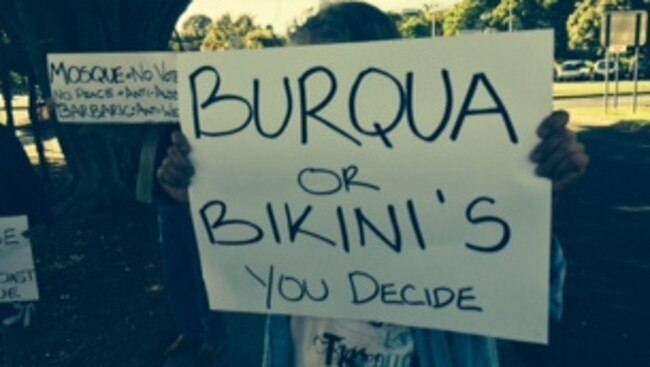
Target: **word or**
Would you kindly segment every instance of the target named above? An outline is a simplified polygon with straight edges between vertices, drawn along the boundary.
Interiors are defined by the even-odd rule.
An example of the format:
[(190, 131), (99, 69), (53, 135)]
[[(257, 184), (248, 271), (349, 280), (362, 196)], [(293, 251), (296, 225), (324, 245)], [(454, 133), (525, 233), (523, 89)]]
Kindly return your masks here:
[[(337, 206), (333, 215), (338, 226), (333, 226), (335, 233), (320, 233), (310, 228), (310, 216), (318, 208), (314, 205), (307, 205), (297, 208), (289, 203), (280, 204), (281, 209), (269, 202), (264, 206), (266, 223), (257, 223), (245, 218), (232, 218), (228, 216), (228, 205), (225, 201), (217, 200), (209, 201), (200, 208), (200, 217), (210, 243), (214, 245), (231, 246), (253, 245), (265, 242), (278, 244), (289, 243), (306, 243), (312, 241), (340, 249), (349, 254), (353, 243), (363, 248), (374, 238), (398, 254), (402, 252), (405, 242), (412, 242), (422, 250), (426, 250), (431, 242), (425, 235), (415, 201), (409, 198), (400, 208), (392, 204), (386, 205), (386, 217), (379, 223), (384, 223), (387, 217), (390, 226), (375, 224), (380, 220), (370, 218), (361, 206), (346, 210), (343, 206)], [(491, 225), (501, 230), (501, 238), (495, 243), (486, 244), (464, 243), (467, 248), (478, 252), (493, 253), (500, 251), (510, 243), (511, 229), (507, 221), (495, 215), (476, 215), (476, 210), (484, 210), (486, 204), (495, 205), (496, 201), (491, 197), (481, 196), (470, 202), (466, 207), (465, 220), (472, 225)], [(442, 191), (438, 189), (437, 202), (442, 207), (445, 201)], [(405, 241), (405, 234), (407, 230), (416, 241)], [(357, 236), (353, 238), (351, 232), (352, 225), (356, 228)], [(436, 218), (427, 218), (430, 222)]]
[(356, 305), (360, 305), (375, 301), (390, 305), (424, 306), (436, 309), (445, 308), (451, 305), (455, 305), (458, 310), (480, 312), (483, 308), (471, 302), (477, 298), (473, 295), (473, 287), (462, 287), (455, 289), (449, 287), (441, 286), (431, 288), (421, 287), (417, 287), (410, 283), (398, 285), (392, 282), (380, 282), (373, 276), (365, 272), (358, 271), (348, 273), (349, 284), (352, 294), (352, 304)]
[[(274, 121), (275, 131), (266, 131), (260, 115), (262, 80), (255, 78), (252, 82), (252, 97), (241, 94), (227, 93), (221, 89), (222, 77), (217, 68), (210, 66), (202, 66), (189, 75), (194, 134), (197, 139), (208, 137), (223, 137), (243, 132), (253, 121), (255, 129), (260, 136), (267, 139), (278, 139), (290, 125), (294, 111), (294, 99), (298, 100), (298, 116), (301, 144), (307, 145), (310, 137), (309, 128), (311, 123), (319, 123), (335, 136), (358, 146), (363, 146), (362, 138), (379, 138), (387, 148), (394, 147), (389, 135), (406, 122), (411, 133), (417, 140), (430, 143), (439, 138), (451, 120), (454, 108), (453, 85), (449, 71), (443, 68), (440, 72), (444, 85), (445, 109), (439, 122), (417, 122), (415, 116), (415, 103), (414, 92), (415, 76), (414, 72), (407, 72), (401, 80), (387, 71), (377, 68), (369, 68), (359, 72), (349, 91), (345, 91), (348, 106), (347, 121), (332, 121), (327, 119), (323, 113), (333, 100), (341, 93), (338, 89), (338, 79), (333, 71), (323, 66), (315, 66), (302, 73), (297, 79), (298, 91), (294, 92), (288, 77), (283, 77), (283, 84), (286, 101), (286, 108), (283, 122), (278, 125)], [(455, 142), (459, 137), (462, 128), (468, 117), (482, 115), (496, 115), (500, 116), (512, 144), (516, 144), (518, 139), (513, 123), (503, 101), (485, 73), (474, 73), (466, 90), (464, 99), (453, 124), (450, 139)], [(387, 115), (383, 124), (376, 121), (364, 121), (358, 102), (366, 80), (376, 79), (387, 80), (392, 87), (383, 94), (387, 96), (398, 95), (397, 111), (386, 111)], [(323, 99), (315, 102), (308, 100), (311, 78), (328, 80), (329, 88), (324, 94)], [(224, 115), (219, 113), (219, 106), (238, 105), (243, 109), (245, 117), (240, 121), (232, 121), (224, 122)], [(473, 108), (474, 98), (479, 87), (484, 89), (494, 104), (491, 108)], [(209, 109), (219, 116), (216, 123), (214, 118), (203, 120), (201, 112)], [(212, 89), (208, 94), (199, 89), (197, 85), (213, 82)]]
[(0, 231), (0, 246), (12, 246), (20, 244), (18, 240), (18, 236), (19, 234), (17, 233), (15, 228), (6, 228), (2, 231)]
[(372, 183), (354, 180), (359, 172), (359, 168), (355, 165), (350, 165), (341, 169), (341, 174), (333, 170), (322, 168), (309, 167), (300, 171), (297, 177), (298, 185), (303, 191), (313, 195), (329, 195), (334, 194), (343, 190), (350, 193), (352, 187), (359, 187), (379, 191), (380, 187)]

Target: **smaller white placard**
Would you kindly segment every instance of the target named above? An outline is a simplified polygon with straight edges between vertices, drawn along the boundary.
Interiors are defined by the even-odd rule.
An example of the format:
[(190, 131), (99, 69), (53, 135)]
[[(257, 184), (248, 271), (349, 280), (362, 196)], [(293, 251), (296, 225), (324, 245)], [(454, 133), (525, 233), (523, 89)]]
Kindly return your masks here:
[(37, 284), (31, 245), (30, 240), (23, 235), (28, 229), (28, 222), (26, 216), (13, 216), (11, 217), (0, 217), (0, 303), (5, 303), (31, 301), (39, 299)]
[(146, 52), (148, 53), (48, 54), (48, 75), (55, 104), (58, 121), (72, 123), (125, 123), (170, 122), (178, 121), (176, 57), (173, 53), (163, 52)]

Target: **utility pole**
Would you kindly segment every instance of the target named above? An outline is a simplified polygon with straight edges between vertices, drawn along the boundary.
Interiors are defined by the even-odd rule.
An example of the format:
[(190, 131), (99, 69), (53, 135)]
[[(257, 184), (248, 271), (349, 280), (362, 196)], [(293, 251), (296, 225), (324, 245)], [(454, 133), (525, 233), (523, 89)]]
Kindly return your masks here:
[(509, 10), (508, 31), (511, 32), (513, 31), (513, 0), (508, 0), (509, 6), (508, 4)]

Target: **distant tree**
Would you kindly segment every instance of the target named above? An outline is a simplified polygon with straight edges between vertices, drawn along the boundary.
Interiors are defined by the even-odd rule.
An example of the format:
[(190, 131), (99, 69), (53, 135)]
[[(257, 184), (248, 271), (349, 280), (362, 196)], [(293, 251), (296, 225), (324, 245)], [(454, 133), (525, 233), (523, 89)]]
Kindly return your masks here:
[(630, 0), (630, 4), (629, 4), (631, 9), (642, 10), (650, 11), (650, 0)]
[(209, 29), (203, 42), (202, 49), (207, 51), (226, 50), (236, 48), (240, 48), (244, 38), (248, 32), (254, 29), (254, 21), (253, 17), (247, 14), (240, 15), (237, 19), (233, 20), (231, 15), (228, 13), (215, 20)]
[(466, 30), (481, 30), (484, 25), (484, 20), (482, 18), (490, 9), (486, 1), (474, 0), (464, 0), (454, 5), (446, 14), (443, 25), (444, 29), (444, 35), (455, 35)]
[(183, 38), (195, 40), (196, 39), (202, 40), (206, 35), (209, 28), (212, 23), (212, 19), (206, 15), (202, 14), (196, 14), (187, 18), (182, 24), (180, 33)]
[(202, 45), (201, 49), (205, 51), (215, 51), (246, 48), (256, 48), (277, 46), (284, 44), (284, 40), (274, 32), (272, 27), (263, 27), (255, 23), (254, 19), (251, 15), (245, 14), (241, 15), (233, 20), (231, 15), (228, 13), (213, 22), (208, 31)]
[(547, 27), (554, 29), (555, 45), (555, 57), (559, 59), (565, 59), (568, 55), (568, 30), (566, 25), (569, 17), (574, 11), (579, 0), (542, 0), (543, 9), (544, 9), (542, 14), (543, 20)]
[(490, 13), (489, 18), (489, 24), (491, 28), (503, 31), (508, 30), (511, 22), (514, 30), (531, 29), (553, 29), (555, 36), (555, 54), (560, 57), (566, 53), (567, 45), (567, 31), (566, 22), (575, 9), (575, 4), (580, 0), (505, 0), (500, 2)]
[[(490, 29), (500, 31), (507, 31), (511, 21), (514, 30), (531, 29), (545, 29), (550, 28), (554, 30), (556, 47), (555, 51), (556, 57), (564, 57), (567, 52), (567, 20), (576, 8), (576, 4), (582, 0), (462, 0), (449, 10), (444, 16), (444, 27), (446, 35), (452, 35), (464, 30), (477, 30)], [(650, 0), (635, 0), (639, 1), (650, 1)]]
[(282, 46), (286, 43), (285, 39), (281, 37), (276, 34), (271, 26), (267, 26), (266, 28), (256, 28), (248, 32), (245, 38), (244, 44), (244, 48), (250, 49), (254, 49), (272, 47), (278, 47)]
[(549, 2), (537, 0), (506, 0), (501, 2), (491, 11), (490, 18), (490, 27), (500, 30), (508, 30), (511, 22), (514, 29), (522, 30), (523, 29), (529, 29), (544, 28), (548, 26), (545, 15), (547, 8)]
[(428, 15), (425, 11), (422, 11), (417, 14), (413, 15), (408, 15), (401, 17), (398, 23), (398, 28), (403, 38), (413, 38), (432, 37), (432, 22)]
[(397, 12), (388, 12), (389, 17), (394, 20), (403, 38), (416, 38), (431, 37), (434, 29), (436, 30), (436, 35), (442, 35), (443, 31), (443, 23), (446, 12), (445, 10), (439, 10), (436, 6), (429, 4), (424, 4), (422, 8), (416, 11), (411, 11), (399, 13)]
[(180, 29), (174, 32), (172, 40), (172, 49), (175, 51), (198, 51), (212, 23), (212, 19), (206, 15), (202, 14), (196, 14), (187, 18), (182, 24)]

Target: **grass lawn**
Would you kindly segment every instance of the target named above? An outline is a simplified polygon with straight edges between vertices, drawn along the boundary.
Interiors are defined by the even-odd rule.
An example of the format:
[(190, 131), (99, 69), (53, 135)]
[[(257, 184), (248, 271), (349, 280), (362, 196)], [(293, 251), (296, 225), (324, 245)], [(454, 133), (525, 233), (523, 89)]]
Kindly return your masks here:
[[(577, 97), (587, 95), (604, 95), (605, 85), (604, 81), (596, 81), (594, 82), (585, 82), (563, 83), (554, 83), (553, 88), (553, 92), (554, 98), (573, 97)], [(634, 82), (625, 80), (627, 81), (619, 81), (619, 94), (631, 94), (634, 89)], [(638, 81), (637, 88), (638, 93), (650, 93), (650, 80), (643, 80)], [(609, 93), (613, 95), (615, 88), (615, 84), (612, 80), (609, 85)]]
[(650, 110), (647, 106), (638, 108), (637, 113), (633, 114), (630, 106), (625, 106), (618, 109), (610, 108), (607, 114), (604, 113), (603, 107), (593, 108), (595, 107), (575, 107), (563, 108), (571, 114), (573, 126), (579, 129), (590, 126), (606, 126), (621, 122), (624, 123), (633, 123), (639, 125), (650, 125)]
[(638, 81), (637, 90), (639, 96), (644, 97), (639, 99), (636, 112), (632, 112), (630, 100), (634, 87), (634, 83), (630, 81), (619, 82), (619, 95), (622, 97), (618, 108), (613, 108), (615, 84), (611, 82), (609, 90), (610, 96), (608, 110), (606, 114), (603, 103), (585, 107), (580, 104), (561, 103), (568, 98), (586, 96), (599, 97), (604, 95), (604, 82), (555, 83), (553, 87), (555, 108), (561, 108), (567, 110), (571, 115), (572, 127), (578, 129), (591, 126), (606, 126), (621, 122), (639, 125), (650, 125), (650, 105), (647, 98), (650, 93), (650, 80)]

